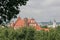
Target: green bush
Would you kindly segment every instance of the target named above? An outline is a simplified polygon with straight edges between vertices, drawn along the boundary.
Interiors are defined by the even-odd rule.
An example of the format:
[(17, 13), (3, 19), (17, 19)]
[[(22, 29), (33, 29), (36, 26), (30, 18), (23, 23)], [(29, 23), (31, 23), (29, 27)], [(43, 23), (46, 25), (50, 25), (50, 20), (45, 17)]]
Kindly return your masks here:
[(14, 30), (13, 28), (0, 28), (0, 40), (34, 40), (34, 35), (35, 29), (31, 27), (26, 27), (18, 29)]
[(42, 26), (42, 28), (49, 28), (46, 26)]
[(0, 40), (60, 40), (60, 30), (56, 30), (59, 28), (55, 29), (50, 29), (50, 31), (49, 32), (41, 30), (40, 31), (36, 31), (33, 27), (28, 27), (20, 28), (15, 30), (12, 28), (5, 28), (7, 27), (4, 28), (0, 27)]
[(50, 31), (49, 32), (45, 31), (36, 31), (35, 36), (35, 40), (60, 40), (60, 31), (55, 29), (50, 29)]

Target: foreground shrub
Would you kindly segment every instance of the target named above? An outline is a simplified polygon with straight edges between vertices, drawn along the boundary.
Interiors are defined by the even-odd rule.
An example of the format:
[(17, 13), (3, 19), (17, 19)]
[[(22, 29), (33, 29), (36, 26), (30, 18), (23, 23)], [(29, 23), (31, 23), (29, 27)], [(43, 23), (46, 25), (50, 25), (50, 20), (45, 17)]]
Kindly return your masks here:
[(48, 31), (45, 31), (41, 30), (37, 31), (32, 27), (28, 27), (20, 28), (15, 30), (12, 28), (4, 28), (0, 27), (0, 40), (60, 40), (60, 30), (54, 29), (50, 29), (49, 33)]
[(49, 32), (45, 31), (36, 31), (35, 36), (35, 40), (60, 40), (60, 31), (58, 31), (55, 29), (51, 29)]
[(14, 30), (13, 28), (0, 28), (0, 40), (34, 40), (34, 35), (35, 29), (31, 27), (26, 27), (18, 29)]

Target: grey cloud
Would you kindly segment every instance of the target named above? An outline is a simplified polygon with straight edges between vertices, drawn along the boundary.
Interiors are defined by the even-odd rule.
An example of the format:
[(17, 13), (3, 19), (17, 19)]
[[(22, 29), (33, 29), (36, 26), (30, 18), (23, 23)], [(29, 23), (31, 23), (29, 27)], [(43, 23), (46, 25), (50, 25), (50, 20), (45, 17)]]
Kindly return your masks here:
[(21, 11), (19, 15), (22, 17), (32, 17), (36, 19), (38, 21), (47, 21), (45, 20), (49, 21), (50, 19), (54, 19), (54, 18), (58, 21), (60, 21), (59, 16), (60, 18), (60, 0), (29, 0), (29, 1), (26, 6), (22, 6), (21, 9)]

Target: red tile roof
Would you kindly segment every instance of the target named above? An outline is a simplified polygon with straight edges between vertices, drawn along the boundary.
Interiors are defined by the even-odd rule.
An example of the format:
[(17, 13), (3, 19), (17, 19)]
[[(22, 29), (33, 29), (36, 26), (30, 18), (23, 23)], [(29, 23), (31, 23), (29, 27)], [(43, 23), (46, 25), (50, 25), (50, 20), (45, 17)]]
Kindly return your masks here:
[(18, 18), (14, 25), (15, 28), (23, 27), (25, 23), (24, 20), (19, 17)]
[[(14, 28), (24, 27), (25, 26), (25, 22), (27, 20), (27, 22), (29, 26), (33, 26), (36, 30), (42, 30), (43, 29), (43, 30), (48, 30), (48, 29), (43, 29), (43, 28), (42, 29), (40, 25), (38, 25), (38, 23), (34, 19), (29, 19), (27, 20), (27, 18), (24, 19), (22, 19), (19, 17), (17, 18), (17, 21), (13, 25)], [(26, 20), (25, 19), (26, 19)]]

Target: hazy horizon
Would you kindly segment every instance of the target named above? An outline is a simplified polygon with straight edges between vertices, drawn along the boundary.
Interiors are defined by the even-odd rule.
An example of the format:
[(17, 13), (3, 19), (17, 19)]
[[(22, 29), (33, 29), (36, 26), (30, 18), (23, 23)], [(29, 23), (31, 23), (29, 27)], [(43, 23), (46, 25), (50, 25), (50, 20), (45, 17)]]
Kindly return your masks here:
[(31, 18), (33, 18), (37, 21), (42, 22), (46, 22), (51, 20), (51, 22), (54, 18), (57, 22), (60, 22), (60, 0), (29, 0), (27, 3), (27, 5), (20, 7), (21, 12), (20, 12), (19, 16), (23, 17), (22, 18), (26, 17)]

